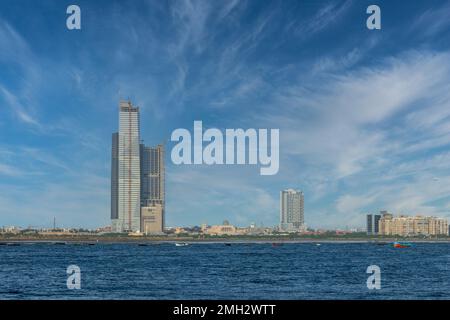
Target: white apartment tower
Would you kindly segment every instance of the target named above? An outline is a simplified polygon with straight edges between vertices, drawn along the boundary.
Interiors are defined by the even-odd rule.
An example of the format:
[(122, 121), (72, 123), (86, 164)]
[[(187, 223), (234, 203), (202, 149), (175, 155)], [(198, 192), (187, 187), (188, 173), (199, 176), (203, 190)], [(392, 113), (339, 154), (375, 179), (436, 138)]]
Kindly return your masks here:
[(128, 101), (121, 101), (119, 105), (119, 132), (113, 135), (112, 158), (111, 210), (112, 228), (112, 232), (138, 232), (141, 230), (140, 223), (140, 214), (141, 202), (140, 195), (141, 191), (140, 152), (140, 125), (139, 108), (134, 106)]
[(304, 231), (305, 227), (304, 218), (304, 196), (303, 192), (291, 189), (287, 189), (280, 192), (280, 227), (279, 225), (281, 231)]

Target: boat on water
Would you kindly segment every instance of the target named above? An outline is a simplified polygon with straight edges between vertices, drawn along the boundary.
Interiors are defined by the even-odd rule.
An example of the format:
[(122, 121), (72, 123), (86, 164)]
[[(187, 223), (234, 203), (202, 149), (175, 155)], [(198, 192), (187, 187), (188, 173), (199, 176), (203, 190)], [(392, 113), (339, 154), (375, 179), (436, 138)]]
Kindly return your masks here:
[(284, 245), (282, 243), (278, 243), (274, 242), (276, 243), (272, 243), (272, 247), (278, 247)]
[(394, 248), (407, 248), (412, 246), (412, 244), (407, 242), (394, 242), (393, 244)]
[(7, 243), (7, 246), (20, 246), (20, 243), (16, 243), (15, 242), (11, 243)]
[(186, 243), (175, 243), (175, 246), (180, 247), (184, 246), (188, 246), (190, 244)]
[(231, 243), (225, 243), (225, 246), (231, 246)]

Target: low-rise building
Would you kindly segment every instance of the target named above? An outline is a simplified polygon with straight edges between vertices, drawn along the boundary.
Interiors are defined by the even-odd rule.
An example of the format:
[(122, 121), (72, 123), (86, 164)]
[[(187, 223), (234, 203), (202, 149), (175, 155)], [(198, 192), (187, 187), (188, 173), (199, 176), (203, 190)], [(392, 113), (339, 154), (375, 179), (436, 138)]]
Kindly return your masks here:
[(446, 219), (429, 216), (408, 216), (402, 215), (395, 217), (390, 214), (386, 214), (379, 221), (379, 227), (381, 235), (416, 236), (419, 235), (427, 236), (442, 235), (448, 235), (448, 222)]
[(237, 228), (237, 227), (232, 225), (227, 221), (225, 220), (222, 225), (214, 225), (203, 230), (205, 234), (222, 236), (220, 235), (241, 235), (245, 233), (244, 229)]
[(154, 205), (143, 207), (141, 207), (141, 229), (142, 233), (147, 234), (163, 234), (163, 206), (160, 204), (154, 204)]
[(9, 227), (4, 227), (0, 228), (0, 233), (5, 233), (16, 234), (20, 233), (21, 229), (19, 227), (11, 226), (7, 226)]

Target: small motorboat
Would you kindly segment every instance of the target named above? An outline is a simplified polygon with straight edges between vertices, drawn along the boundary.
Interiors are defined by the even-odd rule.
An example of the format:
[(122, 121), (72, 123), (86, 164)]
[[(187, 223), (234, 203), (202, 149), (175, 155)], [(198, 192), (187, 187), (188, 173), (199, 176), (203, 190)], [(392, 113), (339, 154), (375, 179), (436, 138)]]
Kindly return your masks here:
[(14, 243), (7, 243), (7, 246), (20, 246), (20, 243), (16, 243), (12, 242)]
[(278, 243), (274, 242), (276, 243), (272, 243), (272, 247), (279, 247), (283, 245), (282, 243)]
[(180, 247), (187, 246), (190, 244), (186, 243), (175, 243), (175, 246)]
[(225, 243), (225, 246), (231, 246), (231, 243)]
[(411, 243), (403, 242), (394, 242), (393, 244), (394, 248), (407, 248), (412, 246), (412, 244)]

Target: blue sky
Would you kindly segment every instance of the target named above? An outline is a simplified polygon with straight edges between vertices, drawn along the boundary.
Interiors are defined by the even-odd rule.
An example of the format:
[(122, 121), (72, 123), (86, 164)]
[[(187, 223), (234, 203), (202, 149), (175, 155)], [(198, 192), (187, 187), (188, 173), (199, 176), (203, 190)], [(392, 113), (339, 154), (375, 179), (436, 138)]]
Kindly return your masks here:
[[(256, 166), (175, 166), (167, 156), (167, 222), (170, 226), (220, 223), (224, 218), (237, 225), (259, 224), (276, 225), (279, 217), (279, 190), (286, 188), (302, 189), (305, 193), (305, 217), (308, 225), (314, 227), (352, 227), (364, 225), (364, 212), (385, 209), (396, 213), (450, 216), (450, 1), (237, 1), (233, 0), (211, 1), (27, 1), (1, 1), (0, 11), (0, 225), (50, 226), (55, 215), (60, 226), (95, 227), (109, 224), (111, 133), (118, 130), (118, 99), (128, 98), (141, 107), (142, 137), (148, 145), (166, 142), (168, 155), (174, 144), (167, 141), (175, 128), (192, 128), (194, 120), (202, 120), (204, 127), (231, 128), (280, 128), (280, 170), (276, 176), (261, 176)], [(66, 7), (74, 3), (81, 7), (82, 31), (69, 31), (66, 27)], [(369, 31), (366, 27), (366, 7), (375, 3), (381, 7), (382, 30)]]

